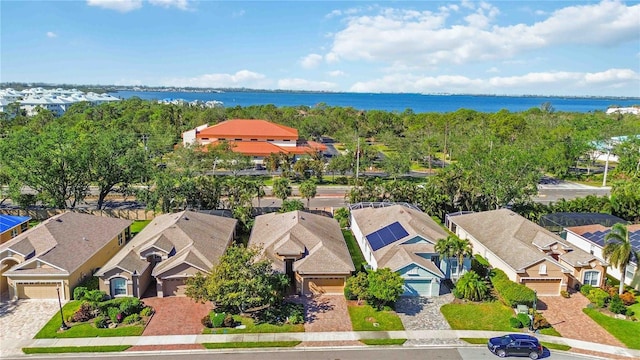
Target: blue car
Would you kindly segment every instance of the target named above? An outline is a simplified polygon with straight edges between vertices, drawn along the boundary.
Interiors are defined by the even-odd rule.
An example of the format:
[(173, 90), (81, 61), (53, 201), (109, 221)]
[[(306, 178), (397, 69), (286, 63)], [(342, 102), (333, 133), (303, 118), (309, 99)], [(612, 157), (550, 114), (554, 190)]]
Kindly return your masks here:
[(500, 357), (513, 356), (519, 356), (528, 357), (531, 359), (538, 359), (543, 353), (543, 348), (536, 337), (524, 334), (510, 334), (505, 336), (490, 338), (487, 345), (490, 351)]

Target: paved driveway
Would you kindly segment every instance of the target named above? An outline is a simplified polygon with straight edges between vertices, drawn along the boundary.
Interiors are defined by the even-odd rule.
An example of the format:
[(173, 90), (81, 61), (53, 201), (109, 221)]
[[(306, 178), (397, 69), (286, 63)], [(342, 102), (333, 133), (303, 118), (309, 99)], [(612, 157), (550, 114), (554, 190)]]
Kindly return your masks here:
[[(428, 298), (424, 297), (401, 297), (396, 303), (396, 312), (399, 316), (406, 330), (450, 330), (451, 328), (446, 320), (440, 311), (442, 305), (450, 303), (453, 299), (453, 295), (449, 293), (441, 296)], [(409, 340), (404, 344), (409, 345), (442, 344), (461, 344), (465, 343), (457, 339), (418, 339), (414, 340)]]
[(21, 348), (24, 341), (32, 339), (35, 335), (51, 318), (59, 310), (58, 299), (54, 300), (31, 300), (1, 301), (0, 306), (0, 357), (3, 357), (22, 354)]
[(142, 299), (145, 304), (151, 306), (155, 309), (155, 313), (143, 333), (142, 336), (169, 335), (182, 335), (201, 334), (204, 327), (201, 322), (202, 318), (209, 313), (212, 308), (211, 303), (204, 304), (198, 303), (187, 297), (173, 297), (159, 298), (155, 297)]

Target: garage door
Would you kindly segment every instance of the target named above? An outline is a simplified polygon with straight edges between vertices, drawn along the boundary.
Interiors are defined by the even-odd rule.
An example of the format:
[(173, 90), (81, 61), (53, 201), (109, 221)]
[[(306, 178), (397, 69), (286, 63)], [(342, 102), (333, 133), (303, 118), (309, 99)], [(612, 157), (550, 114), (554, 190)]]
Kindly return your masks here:
[(523, 284), (532, 289), (536, 291), (538, 295), (545, 295), (556, 296), (560, 294), (561, 279), (527, 279), (522, 281)]
[(17, 288), (18, 298), (23, 299), (57, 299), (57, 284), (45, 283), (31, 283), (27, 284), (17, 284)]
[(328, 294), (326, 295), (343, 294), (344, 292), (344, 285), (345, 281), (344, 278), (312, 278), (307, 280), (307, 287), (305, 290), (305, 294)]
[(181, 278), (177, 279), (162, 279), (163, 291), (163, 297), (172, 296), (185, 296), (186, 284), (185, 286), (186, 278)]
[(403, 287), (404, 287), (404, 291), (403, 296), (431, 296), (431, 279), (424, 279), (420, 280), (416, 279), (405, 279)]

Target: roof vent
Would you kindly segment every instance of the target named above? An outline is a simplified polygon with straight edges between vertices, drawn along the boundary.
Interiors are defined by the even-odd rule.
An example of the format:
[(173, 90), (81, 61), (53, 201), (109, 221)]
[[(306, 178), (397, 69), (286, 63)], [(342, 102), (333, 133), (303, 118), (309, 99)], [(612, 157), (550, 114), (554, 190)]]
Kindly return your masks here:
[(83, 236), (83, 238), (81, 238), (85, 241), (89, 241), (88, 240), (87, 238)]

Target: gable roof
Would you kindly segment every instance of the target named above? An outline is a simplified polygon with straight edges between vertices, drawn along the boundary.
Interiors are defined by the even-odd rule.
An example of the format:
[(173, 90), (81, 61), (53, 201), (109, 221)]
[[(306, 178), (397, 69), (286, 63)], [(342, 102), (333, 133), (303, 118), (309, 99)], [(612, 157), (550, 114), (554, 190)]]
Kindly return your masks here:
[[(101, 251), (103, 247), (131, 225), (133, 221), (72, 212), (68, 212), (51, 217), (37, 226), (32, 228), (0, 246), (0, 252), (7, 249), (24, 255), (33, 254), (31, 258), (34, 261), (38, 260), (63, 270), (71, 274), (97, 253)], [(30, 261), (15, 266), (5, 275), (18, 275), (26, 272), (26, 266)], [(30, 269), (28, 273), (39, 273), (34, 269)], [(47, 273), (43, 268), (40, 273)]]
[[(443, 239), (448, 236), (447, 232), (424, 212), (401, 205), (395, 205), (384, 207), (368, 207), (351, 210), (352, 217), (361, 231), (365, 238), (379, 230), (397, 222), (406, 231), (407, 235), (393, 242), (380, 247), (372, 247), (374, 256), (380, 268), (387, 267), (399, 269), (407, 264), (398, 263), (398, 259), (394, 259), (393, 254), (397, 254), (397, 247), (402, 247), (414, 254), (425, 253), (435, 253), (434, 245), (439, 239)], [(405, 241), (419, 237), (427, 241), (426, 243), (419, 243), (407, 244)], [(413, 257), (403, 257), (407, 261), (414, 259)]]
[(275, 268), (284, 270), (284, 263), (280, 256), (302, 257), (294, 262), (294, 271), (303, 274), (342, 274), (349, 273), (355, 270), (353, 263), (339, 225), (335, 219), (301, 211), (294, 211), (283, 214), (275, 213), (266, 214), (256, 217), (248, 245), (262, 245), (265, 256), (272, 260)]
[(16, 227), (23, 223), (28, 222), (32, 218), (28, 216), (14, 216), (10, 215), (0, 214), (0, 234), (5, 232)]
[[(225, 251), (231, 240), (237, 223), (235, 219), (185, 210), (177, 213), (164, 214), (157, 217), (150, 223), (96, 273), (97, 276), (102, 276), (111, 269), (118, 268), (123, 269), (131, 273), (135, 272), (142, 273), (150, 264), (144, 259), (140, 259), (140, 253), (152, 247), (160, 249), (169, 254), (174, 250), (176, 254), (157, 264), (153, 271), (154, 276), (183, 263), (195, 255), (199, 259), (192, 261), (192, 265), (204, 271), (208, 271), (214, 266)], [(141, 261), (133, 261), (134, 256)]]
[(515, 271), (522, 271), (533, 264), (546, 260), (553, 262), (564, 269), (557, 261), (545, 254), (544, 249), (552, 245), (557, 244), (570, 252), (560, 255), (560, 259), (566, 259), (569, 264), (587, 263), (594, 257), (580, 249), (574, 249), (558, 236), (508, 209), (500, 209), (489, 211), (460, 215), (450, 218), (451, 221), (461, 228), (507, 264)]
[(298, 132), (296, 129), (270, 122), (266, 120), (244, 119), (231, 119), (217, 124), (201, 130), (197, 135), (198, 138), (204, 137), (215, 138), (225, 138), (229, 140), (242, 137), (244, 138), (251, 137), (257, 138), (292, 139), (298, 139)]

